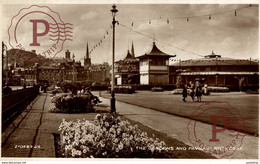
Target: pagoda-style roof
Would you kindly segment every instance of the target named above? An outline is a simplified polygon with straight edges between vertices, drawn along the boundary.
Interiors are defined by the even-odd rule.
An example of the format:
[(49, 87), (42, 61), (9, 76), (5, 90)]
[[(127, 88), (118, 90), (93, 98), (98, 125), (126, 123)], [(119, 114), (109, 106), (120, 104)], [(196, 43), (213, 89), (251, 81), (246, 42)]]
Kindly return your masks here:
[(156, 42), (153, 42), (153, 46), (150, 52), (149, 53), (145, 53), (145, 54), (138, 57), (137, 58), (141, 59), (151, 57), (149, 56), (164, 57), (170, 57), (168, 58), (172, 57), (176, 57), (176, 55), (170, 55), (165, 53), (158, 49), (158, 48), (155, 43)]
[(122, 60), (117, 61), (116, 63), (122, 63), (123, 64), (128, 63), (132, 63), (139, 62), (139, 60), (132, 55), (131, 55), (129, 50), (128, 49), (126, 57)]
[(127, 54), (124, 60), (131, 59), (135, 59), (130, 53), (130, 51), (128, 49)]

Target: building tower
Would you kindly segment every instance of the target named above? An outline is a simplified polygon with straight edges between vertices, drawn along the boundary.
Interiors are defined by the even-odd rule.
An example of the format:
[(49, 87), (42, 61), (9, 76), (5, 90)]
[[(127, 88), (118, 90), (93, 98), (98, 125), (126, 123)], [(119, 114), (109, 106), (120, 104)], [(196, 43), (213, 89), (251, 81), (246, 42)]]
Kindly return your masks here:
[(66, 61), (69, 60), (70, 60), (70, 51), (68, 49), (65, 53), (65, 57)]
[(133, 41), (132, 43), (131, 54), (134, 59), (135, 57), (134, 48)]
[(85, 67), (90, 66), (91, 66), (91, 60), (89, 54), (88, 44), (87, 42), (86, 53), (86, 58), (84, 58), (84, 65)]

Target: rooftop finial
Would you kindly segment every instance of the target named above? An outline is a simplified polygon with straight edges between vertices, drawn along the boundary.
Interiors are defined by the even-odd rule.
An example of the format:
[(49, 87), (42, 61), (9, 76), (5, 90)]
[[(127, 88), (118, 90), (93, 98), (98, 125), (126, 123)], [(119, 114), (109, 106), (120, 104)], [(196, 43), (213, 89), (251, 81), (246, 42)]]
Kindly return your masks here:
[(134, 49), (133, 40), (132, 42), (132, 47), (131, 51), (132, 55), (131, 53), (132, 57), (136, 58), (135, 57)]
[(154, 33), (153, 39), (153, 43), (155, 46), (155, 35)]

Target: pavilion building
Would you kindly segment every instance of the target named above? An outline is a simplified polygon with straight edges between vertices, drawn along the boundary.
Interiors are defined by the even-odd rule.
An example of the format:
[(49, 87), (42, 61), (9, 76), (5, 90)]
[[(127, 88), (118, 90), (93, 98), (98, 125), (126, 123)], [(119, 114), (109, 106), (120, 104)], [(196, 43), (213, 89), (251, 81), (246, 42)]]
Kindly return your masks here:
[(139, 60), (135, 57), (134, 48), (133, 42), (132, 44), (131, 54), (129, 50), (128, 49), (126, 56), (123, 60), (116, 61), (115, 64), (115, 76), (116, 80), (115, 80), (117, 85), (132, 84), (140, 84), (139, 64)]
[(258, 61), (254, 61), (250, 59), (236, 59), (223, 57), (220, 55), (216, 55), (213, 51), (212, 54), (204, 56), (204, 58), (194, 59), (185, 60), (177, 62), (170, 66), (171, 72), (171, 81), (175, 85), (177, 76), (181, 76), (182, 82), (183, 84), (187, 84), (191, 81), (195, 82), (196, 81), (201, 81), (201, 83), (205, 83), (210, 86), (223, 86), (228, 87), (233, 90), (237, 90), (239, 86), (239, 81), (243, 83), (243, 87), (249, 89), (259, 87), (259, 66)]
[(143, 54), (145, 55), (138, 56), (140, 69), (139, 68), (140, 76), (140, 84), (145, 85), (165, 85), (170, 84), (170, 80), (169, 58), (177, 56), (175, 55), (170, 55), (165, 53), (158, 49), (154, 41), (153, 44), (151, 51), (148, 53)]

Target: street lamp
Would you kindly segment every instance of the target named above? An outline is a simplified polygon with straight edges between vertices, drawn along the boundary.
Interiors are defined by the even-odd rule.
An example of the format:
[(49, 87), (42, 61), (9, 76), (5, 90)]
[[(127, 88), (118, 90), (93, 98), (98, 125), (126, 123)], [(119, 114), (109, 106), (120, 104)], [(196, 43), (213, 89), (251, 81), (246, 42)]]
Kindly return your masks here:
[(112, 24), (113, 26), (113, 40), (112, 55), (112, 77), (111, 92), (111, 108), (110, 113), (116, 113), (115, 102), (115, 95), (114, 91), (115, 81), (115, 73), (114, 66), (115, 50), (115, 25), (117, 21), (115, 19), (116, 13), (119, 11), (116, 9), (116, 5), (113, 5), (111, 10), (113, 18)]

